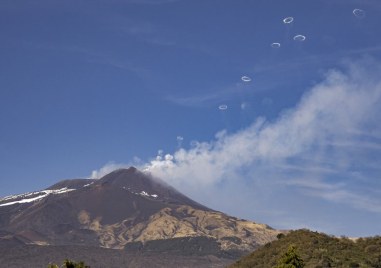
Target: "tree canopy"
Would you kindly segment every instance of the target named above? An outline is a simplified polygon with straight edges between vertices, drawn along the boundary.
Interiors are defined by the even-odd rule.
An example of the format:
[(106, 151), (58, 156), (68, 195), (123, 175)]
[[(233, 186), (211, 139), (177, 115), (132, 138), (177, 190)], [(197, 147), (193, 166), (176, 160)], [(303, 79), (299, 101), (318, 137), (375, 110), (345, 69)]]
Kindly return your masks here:
[(288, 251), (283, 255), (279, 261), (277, 266), (274, 267), (276, 268), (303, 268), (305, 265), (303, 259), (298, 255), (296, 247), (294, 245), (290, 245), (292, 246), (289, 246)]
[(73, 261), (66, 259), (61, 266), (59, 266), (56, 264), (50, 264), (49, 263), (48, 268), (90, 268), (90, 266), (84, 265), (86, 264), (82, 261), (81, 261), (77, 263), (74, 261)]

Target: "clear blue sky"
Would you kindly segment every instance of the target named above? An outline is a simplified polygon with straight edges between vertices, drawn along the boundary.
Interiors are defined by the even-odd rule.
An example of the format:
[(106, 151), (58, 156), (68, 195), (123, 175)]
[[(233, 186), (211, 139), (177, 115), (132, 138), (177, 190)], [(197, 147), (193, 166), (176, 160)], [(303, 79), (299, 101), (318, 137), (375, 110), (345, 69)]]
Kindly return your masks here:
[[(339, 235), (361, 236), (381, 234), (381, 129), (379, 122), (381, 111), (381, 3), (377, 0), (273, 0), (66, 0), (1, 0), (0, 6), (0, 196), (45, 188), (61, 179), (92, 176), (96, 177), (113, 168), (134, 164), (162, 177), (198, 201), (232, 215), (266, 223), (277, 228), (295, 228), (304, 227)], [(296, 35), (306, 36), (304, 41), (293, 40)], [(283, 23), (285, 17), (294, 17), (292, 23)], [(241, 81), (242, 76), (250, 76), (251, 82)], [(271, 47), (273, 42), (280, 43), (280, 48)], [(227, 110), (220, 110), (219, 105), (227, 105)]]

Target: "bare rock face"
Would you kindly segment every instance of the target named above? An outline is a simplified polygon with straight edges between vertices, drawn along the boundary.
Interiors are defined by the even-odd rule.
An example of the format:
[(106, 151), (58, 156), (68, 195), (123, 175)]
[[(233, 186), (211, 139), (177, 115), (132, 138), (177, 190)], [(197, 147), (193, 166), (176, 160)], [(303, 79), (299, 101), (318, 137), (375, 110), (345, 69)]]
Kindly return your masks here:
[[(213, 255), (228, 254), (234, 252), (233, 256), (245, 253), (275, 239), (279, 232), (265, 225), (238, 219), (208, 208), (190, 199), (162, 181), (132, 168), (117, 170), (98, 180), (80, 179), (62, 181), (42, 191), (6, 197), (0, 200), (0, 240), (16, 243), (63, 246), (64, 245), (91, 246), (115, 249), (126, 249), (152, 247), (169, 249), (168, 243), (189, 243), (208, 250), (215, 248)], [(199, 254), (203, 254), (203, 250), (198, 250)]]

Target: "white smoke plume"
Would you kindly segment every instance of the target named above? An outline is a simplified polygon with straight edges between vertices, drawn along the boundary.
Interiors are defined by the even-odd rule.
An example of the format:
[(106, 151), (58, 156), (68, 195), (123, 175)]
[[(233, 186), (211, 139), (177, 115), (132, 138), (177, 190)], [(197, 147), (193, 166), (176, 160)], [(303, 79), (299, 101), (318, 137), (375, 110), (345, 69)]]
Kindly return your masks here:
[[(165, 180), (189, 196), (206, 205), (239, 216), (258, 220), (283, 228), (293, 228), (297, 226), (322, 228), (326, 231), (338, 232), (343, 229), (332, 229), (324, 219), (324, 214), (332, 205), (343, 206), (343, 210), (360, 210), (378, 214), (381, 220), (381, 202), (380, 193), (375, 190), (380, 188), (381, 154), (381, 78), (381, 64), (368, 58), (353, 63), (347, 62), (341, 70), (332, 70), (327, 73), (324, 80), (309, 89), (295, 106), (281, 113), (276, 120), (269, 121), (264, 118), (258, 118), (248, 127), (232, 134), (222, 131), (216, 134), (214, 140), (207, 142), (193, 142), (189, 149), (180, 148), (172, 154), (162, 154), (139, 167), (150, 173)], [(287, 210), (290, 205), (297, 207), (297, 210)], [(329, 219), (335, 217), (334, 212)]]

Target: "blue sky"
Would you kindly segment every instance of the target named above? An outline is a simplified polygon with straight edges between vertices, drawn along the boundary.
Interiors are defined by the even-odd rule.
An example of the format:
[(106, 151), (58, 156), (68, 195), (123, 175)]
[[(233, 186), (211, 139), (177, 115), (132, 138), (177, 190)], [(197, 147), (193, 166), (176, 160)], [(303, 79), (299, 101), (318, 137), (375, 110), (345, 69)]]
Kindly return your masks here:
[[(381, 234), (381, 129), (379, 125), (381, 112), (381, 3), (376, 0), (264, 1), (234, 0), (149, 0), (37, 1), (3, 0), (0, 4), (1, 57), (0, 70), (0, 196), (45, 188), (61, 179), (81, 177), (98, 177), (115, 168), (134, 165), (166, 180), (196, 200), (232, 215), (266, 223), (277, 228), (296, 228), (305, 227), (338, 235), (363, 236)], [(305, 41), (294, 41), (296, 35), (306, 36)], [(292, 23), (283, 23), (285, 17), (294, 17)], [(241, 76), (250, 76), (251, 82), (243, 82)], [(280, 43), (280, 48), (270, 47), (273, 42)], [(227, 105), (227, 110), (220, 110), (219, 105)]]

